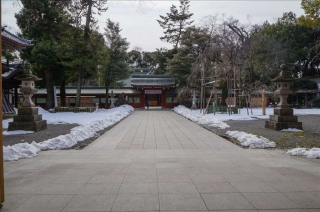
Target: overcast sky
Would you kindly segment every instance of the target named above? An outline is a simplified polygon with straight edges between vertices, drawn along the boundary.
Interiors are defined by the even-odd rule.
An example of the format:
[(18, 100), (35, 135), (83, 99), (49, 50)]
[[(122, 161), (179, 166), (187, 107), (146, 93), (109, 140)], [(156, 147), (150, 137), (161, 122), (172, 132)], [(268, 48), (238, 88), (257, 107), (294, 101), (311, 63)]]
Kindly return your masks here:
[[(126, 38), (130, 43), (130, 48), (141, 47), (143, 51), (154, 51), (158, 48), (164, 47), (171, 48), (172, 45), (161, 41), (160, 38), (163, 34), (163, 30), (156, 20), (159, 19), (159, 15), (164, 15), (169, 12), (172, 4), (179, 6), (179, 1), (160, 1), (156, 0), (152, 1), (108, 1), (107, 5), (109, 9), (103, 14), (97, 18), (99, 21), (100, 30), (102, 33), (105, 23), (108, 18), (115, 22), (119, 22), (120, 26), (122, 30), (121, 35)], [(267, 20), (273, 22), (285, 12), (293, 11), (298, 17), (304, 13), (300, 6), (300, 1), (260, 1), (256, 0), (246, 1), (219, 1), (209, 0), (205, 1), (197, 0), (191, 0), (190, 11), (194, 14), (192, 17), (196, 24), (200, 23), (202, 18), (208, 15), (223, 14), (239, 19), (243, 23), (248, 23), (248, 15), (251, 23), (260, 24)], [(2, 0), (2, 25), (8, 25), (11, 32), (18, 32), (19, 28), (17, 27), (14, 15), (21, 9), (16, 0)]]

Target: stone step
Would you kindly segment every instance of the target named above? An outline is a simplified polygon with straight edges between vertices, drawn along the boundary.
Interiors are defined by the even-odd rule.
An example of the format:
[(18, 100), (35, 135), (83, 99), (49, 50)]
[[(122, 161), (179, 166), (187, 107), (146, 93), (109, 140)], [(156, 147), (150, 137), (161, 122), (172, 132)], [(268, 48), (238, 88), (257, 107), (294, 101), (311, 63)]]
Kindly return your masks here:
[(265, 128), (269, 128), (269, 129), (281, 131), (280, 130), (291, 128), (294, 128), (298, 129), (303, 130), (302, 123), (303, 122), (278, 122), (267, 120), (265, 123)]
[(296, 122), (298, 121), (298, 117), (296, 116), (282, 116), (274, 115), (270, 115), (270, 121), (281, 122)]
[(23, 108), (19, 108), (18, 111), (18, 115), (38, 115), (38, 108), (36, 107), (25, 107), (27, 108), (21, 107)]
[(293, 109), (289, 108), (280, 108), (282, 109), (278, 108), (275, 108), (274, 111), (274, 115), (283, 116), (293, 116)]
[(9, 122), (8, 131), (22, 130), (29, 131), (35, 131), (35, 132), (47, 129), (47, 124), (46, 120), (40, 120), (42, 121), (28, 122)]
[(13, 118), (13, 122), (31, 122), (40, 121), (42, 120), (42, 116), (41, 114), (39, 115), (24, 115), (14, 116)]

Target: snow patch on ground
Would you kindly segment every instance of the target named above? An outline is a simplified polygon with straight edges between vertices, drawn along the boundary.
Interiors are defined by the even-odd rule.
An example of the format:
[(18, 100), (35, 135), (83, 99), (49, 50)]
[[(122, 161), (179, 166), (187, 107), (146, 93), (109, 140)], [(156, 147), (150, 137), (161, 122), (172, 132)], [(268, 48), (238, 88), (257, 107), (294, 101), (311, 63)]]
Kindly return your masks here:
[(33, 131), (27, 131), (21, 130), (18, 130), (14, 131), (3, 131), (3, 135), (12, 135), (27, 134), (31, 134), (35, 132)]
[(117, 123), (123, 119), (131, 114), (134, 110), (130, 105), (124, 105), (119, 107), (107, 110), (105, 109), (100, 109), (92, 113), (56, 113), (52, 114), (40, 108), (38, 113), (43, 114), (43, 119), (47, 120), (47, 123), (76, 123), (80, 125), (72, 129), (70, 133), (65, 135), (61, 135), (55, 138), (50, 139), (39, 143), (33, 142), (31, 144), (25, 143), (21, 143), (10, 146), (4, 147), (4, 160), (7, 161), (17, 160), (21, 158), (25, 158), (32, 157), (36, 156), (39, 151), (44, 150), (67, 149), (84, 140), (92, 137), (96, 135), (96, 132), (104, 129), (112, 125)]
[(310, 149), (304, 148), (294, 148), (294, 149), (287, 151), (286, 154), (293, 156), (306, 156), (308, 158), (316, 159), (320, 159), (320, 148), (314, 148)]
[(247, 132), (233, 131), (227, 131), (226, 134), (231, 137), (234, 138), (236, 138), (240, 143), (243, 146), (251, 148), (272, 148), (276, 147), (276, 144), (274, 142), (270, 142), (267, 138), (261, 137), (259, 137), (255, 135), (246, 133)]
[(199, 112), (196, 110), (191, 110), (181, 105), (174, 108), (173, 111), (181, 115), (190, 120), (199, 124), (208, 125), (213, 127), (217, 127), (223, 129), (230, 127), (230, 126), (225, 123), (218, 118), (213, 118), (215, 117), (210, 114), (204, 115)]
[(290, 128), (281, 130), (283, 132), (300, 132), (304, 131), (299, 129), (293, 128)]
[(4, 161), (13, 161), (18, 160), (21, 158), (28, 158), (36, 156), (40, 149), (33, 145), (26, 143), (21, 143), (10, 146), (4, 147), (3, 151), (4, 155)]

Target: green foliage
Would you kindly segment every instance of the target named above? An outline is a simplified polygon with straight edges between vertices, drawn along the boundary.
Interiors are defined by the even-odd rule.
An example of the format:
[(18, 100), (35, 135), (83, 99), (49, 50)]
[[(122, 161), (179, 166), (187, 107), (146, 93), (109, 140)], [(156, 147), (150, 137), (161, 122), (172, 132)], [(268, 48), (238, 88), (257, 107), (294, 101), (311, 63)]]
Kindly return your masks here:
[[(110, 58), (109, 56), (109, 61), (104, 71), (104, 83), (107, 92), (109, 87), (113, 85), (118, 81), (127, 77), (128, 77), (130, 70), (128, 63), (125, 62), (128, 61), (128, 57), (127, 50), (129, 46), (129, 42), (127, 42), (126, 38), (122, 38), (120, 34), (121, 29), (120, 28), (119, 23), (112, 22), (109, 18), (107, 21), (107, 25), (105, 29), (105, 35), (109, 52)], [(106, 91), (106, 102), (108, 102), (108, 96)]]
[[(19, 13), (15, 14), (17, 24), (21, 30), (22, 36), (28, 39), (33, 39), (34, 47), (27, 48), (22, 51), (20, 55), (22, 59), (26, 60), (33, 64), (34, 71), (41, 77), (44, 77), (47, 90), (47, 94), (46, 109), (53, 108), (54, 104), (53, 97), (53, 85), (58, 79), (57, 75), (52, 74), (57, 70), (59, 66), (57, 53), (57, 49), (59, 44), (59, 38), (62, 32), (63, 28), (67, 24), (63, 14), (63, 6), (62, 2), (58, 2), (51, 0), (36, 1), (26, 0), (22, 0), (21, 3), (23, 7)], [(65, 4), (70, 3), (67, 0)]]
[(190, 1), (188, 0), (179, 0), (180, 4), (179, 9), (174, 5), (172, 5), (170, 9), (170, 13), (167, 13), (165, 17), (160, 15), (161, 20), (157, 20), (161, 27), (166, 30), (164, 32), (165, 36), (160, 38), (160, 39), (173, 44), (175, 49), (177, 48), (183, 34), (188, 26), (189, 26), (194, 22), (192, 21), (187, 21), (192, 17), (193, 13), (189, 13), (189, 5)]
[(192, 104), (192, 101), (188, 98), (183, 98), (181, 99), (180, 99), (178, 103), (180, 104), (178, 105), (182, 105), (188, 108), (191, 108)]
[(313, 81), (307, 79), (301, 78), (303, 79), (294, 80), (296, 81), (291, 82), (290, 88), (292, 88), (290, 89), (294, 91), (301, 90), (313, 90), (318, 88), (317, 83)]
[(298, 19), (298, 23), (307, 27), (315, 29), (319, 24), (320, 26), (320, 0), (302, 0), (301, 2), (301, 6), (305, 13), (305, 15), (300, 16)]
[(120, 94), (118, 98), (115, 103), (116, 103), (117, 106), (119, 106), (123, 105), (128, 104), (126, 99), (124, 98), (124, 94)]
[(253, 45), (251, 49), (255, 65), (255, 71), (261, 75), (265, 82), (273, 78), (278, 74), (279, 66), (284, 63), (287, 64), (291, 64), (295, 75), (297, 76), (301, 72), (306, 76), (309, 62), (309, 55), (310, 48), (314, 45), (314, 41), (312, 37), (312, 31), (310, 28), (297, 24), (296, 15), (291, 12), (287, 13), (284, 13), (275, 24), (265, 23), (259, 32), (255, 33), (253, 37)]
[(314, 99), (313, 102), (313, 107), (320, 108), (320, 98), (316, 98), (318, 99)]

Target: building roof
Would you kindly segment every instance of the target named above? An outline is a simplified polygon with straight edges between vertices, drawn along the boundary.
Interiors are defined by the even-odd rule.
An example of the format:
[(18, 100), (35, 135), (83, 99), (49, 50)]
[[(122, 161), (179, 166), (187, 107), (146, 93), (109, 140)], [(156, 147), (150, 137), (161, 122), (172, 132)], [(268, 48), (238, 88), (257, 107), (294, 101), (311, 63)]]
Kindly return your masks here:
[[(103, 87), (82, 87), (81, 91), (81, 95), (92, 95), (105, 94), (105, 88)], [(124, 93), (125, 94), (139, 94), (142, 92), (132, 88), (128, 88), (126, 89), (109, 89), (109, 94), (110, 94), (112, 90), (114, 94), (120, 94)], [(66, 87), (66, 95), (76, 95), (77, 89), (76, 87)], [(46, 89), (39, 89), (37, 93), (38, 94), (45, 94), (47, 93)], [(59, 87), (56, 87), (56, 91), (58, 95), (60, 94), (60, 90)]]
[(153, 73), (154, 69), (148, 68), (132, 68), (133, 72), (133, 75), (149, 75), (152, 71)]
[(171, 78), (173, 77), (162, 75), (143, 75), (139, 76), (137, 75), (133, 75), (131, 78), (131, 86), (134, 87), (175, 87), (175, 81)]
[(27, 47), (33, 46), (32, 41), (30, 40), (25, 39), (18, 36), (8, 31), (3, 27), (2, 28), (1, 34), (2, 36), (2, 48), (5, 49), (11, 49), (11, 50), (24, 48)]

